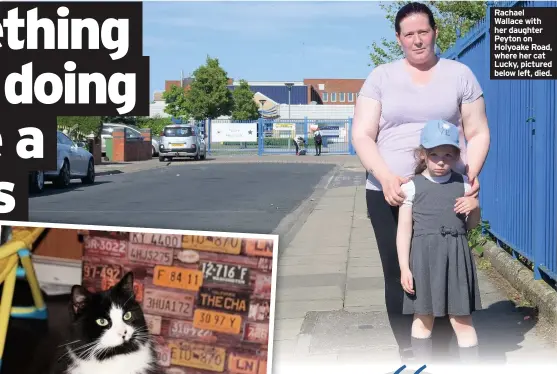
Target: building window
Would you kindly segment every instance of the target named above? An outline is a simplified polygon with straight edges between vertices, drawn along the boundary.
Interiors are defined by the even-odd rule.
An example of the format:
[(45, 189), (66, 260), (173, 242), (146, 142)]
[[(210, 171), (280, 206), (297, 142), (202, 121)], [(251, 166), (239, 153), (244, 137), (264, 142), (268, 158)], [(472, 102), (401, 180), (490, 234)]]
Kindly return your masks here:
[(323, 92), (322, 95), (322, 100), (323, 102), (327, 102), (328, 100), (328, 94), (327, 92)]
[(325, 85), (323, 84), (319, 84), (318, 87), (318, 89), (322, 91), (325, 90)]
[(348, 102), (353, 102), (354, 100), (354, 96), (352, 92), (351, 92), (349, 93), (348, 94)]
[(331, 94), (330, 101), (332, 102), (336, 102), (336, 93), (334, 92), (332, 93)]
[(346, 93), (343, 92), (339, 93), (339, 102), (345, 102), (345, 94)]

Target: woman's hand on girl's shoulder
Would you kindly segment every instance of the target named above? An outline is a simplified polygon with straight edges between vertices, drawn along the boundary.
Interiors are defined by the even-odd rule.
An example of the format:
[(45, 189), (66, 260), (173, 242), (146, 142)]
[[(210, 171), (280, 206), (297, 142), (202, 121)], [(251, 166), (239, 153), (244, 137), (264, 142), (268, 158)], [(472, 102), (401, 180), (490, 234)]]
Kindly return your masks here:
[(476, 198), (468, 196), (464, 196), (457, 199), (455, 205), (454, 211), (458, 214), (465, 214), (467, 215), (472, 211), (478, 208), (479, 208), (479, 200)]
[(407, 178), (401, 177), (393, 174), (389, 174), (386, 178), (382, 178), (380, 181), (383, 191), (386, 200), (389, 205), (394, 206), (399, 206), (403, 203), (406, 196), (402, 190), (401, 185), (409, 182), (411, 178)]
[(466, 192), (465, 191), (465, 196), (469, 197), (476, 198), (479, 196), (480, 185), (478, 177), (477, 176), (473, 178), (472, 179), (468, 178), (468, 182), (470, 186), (470, 190)]

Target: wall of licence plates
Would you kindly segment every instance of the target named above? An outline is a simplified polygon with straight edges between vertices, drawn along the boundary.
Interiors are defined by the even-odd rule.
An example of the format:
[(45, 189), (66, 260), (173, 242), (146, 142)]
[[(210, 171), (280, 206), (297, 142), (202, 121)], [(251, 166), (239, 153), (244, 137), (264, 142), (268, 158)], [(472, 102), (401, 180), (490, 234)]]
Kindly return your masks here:
[(126, 272), (134, 271), (136, 298), (141, 304), (151, 332), (156, 338), (159, 362), (169, 374), (211, 373), (266, 374), (271, 296), (273, 251), (274, 241), (240, 238), (142, 233), (90, 231), (83, 239), (83, 285), (93, 291), (106, 290), (119, 281)]

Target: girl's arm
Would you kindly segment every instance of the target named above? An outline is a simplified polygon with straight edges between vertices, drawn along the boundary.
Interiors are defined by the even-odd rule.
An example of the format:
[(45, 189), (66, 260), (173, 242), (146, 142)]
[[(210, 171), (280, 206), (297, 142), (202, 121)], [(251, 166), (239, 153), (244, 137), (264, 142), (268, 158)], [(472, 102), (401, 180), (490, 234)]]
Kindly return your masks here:
[(409, 270), (410, 266), (409, 262), (413, 223), (412, 214), (412, 205), (404, 204), (400, 206), (399, 211), (397, 234), (396, 241), (398, 258), (401, 271)]
[(479, 206), (472, 210), (471, 210), (467, 217), (466, 222), (467, 230), (471, 230), (473, 229), (480, 223), (481, 219), (481, 212)]
[[(481, 219), (481, 213), (479, 203), (479, 199), (474, 197), (466, 196), (457, 199), (456, 207), (457, 206), (456, 210), (462, 213), (466, 214), (466, 227), (468, 231), (474, 228), (480, 223)], [(469, 193), (472, 188), (469, 180), (467, 176), (463, 176), (465, 194)]]

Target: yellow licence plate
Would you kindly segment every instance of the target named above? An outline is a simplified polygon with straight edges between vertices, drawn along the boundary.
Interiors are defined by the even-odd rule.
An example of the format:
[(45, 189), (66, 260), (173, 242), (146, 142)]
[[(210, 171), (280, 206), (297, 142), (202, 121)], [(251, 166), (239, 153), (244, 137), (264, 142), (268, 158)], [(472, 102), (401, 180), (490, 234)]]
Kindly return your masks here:
[(191, 291), (198, 291), (203, 281), (203, 275), (202, 271), (177, 267), (157, 265), (154, 269), (153, 278), (153, 285), (174, 288)]
[(226, 351), (224, 348), (209, 346), (201, 344), (194, 344), (186, 342), (172, 342), (168, 344), (171, 351), (171, 364), (181, 366), (217, 372), (223, 372), (225, 367)]
[(186, 145), (182, 144), (171, 144), (171, 147), (183, 147)]
[(242, 316), (232, 314), (200, 309), (196, 309), (194, 313), (193, 326), (199, 329), (208, 330), (228, 334), (239, 334), (242, 326)]
[(192, 235), (183, 235), (182, 244), (182, 248), (213, 252), (236, 255), (240, 254), (242, 245), (242, 239), (238, 238)]

